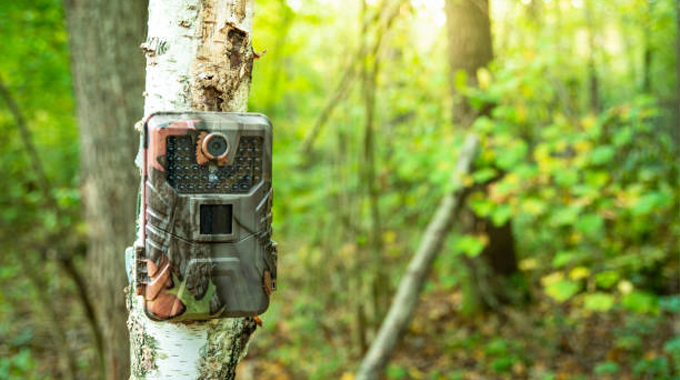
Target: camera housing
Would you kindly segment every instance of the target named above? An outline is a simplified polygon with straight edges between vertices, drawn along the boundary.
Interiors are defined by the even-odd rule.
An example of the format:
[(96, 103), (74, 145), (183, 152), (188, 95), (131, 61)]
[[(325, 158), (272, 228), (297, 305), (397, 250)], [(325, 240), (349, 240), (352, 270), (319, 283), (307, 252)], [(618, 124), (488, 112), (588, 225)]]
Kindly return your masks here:
[(141, 225), (144, 246), (135, 248), (135, 267), (136, 293), (143, 296), (147, 317), (156, 320), (203, 320), (215, 318), (256, 316), (268, 309), (270, 295), (276, 288), (277, 247), (271, 239), (272, 205), (272, 127), (265, 115), (250, 113), (186, 112), (182, 113), (155, 113), (146, 120), (144, 130), (144, 152)]

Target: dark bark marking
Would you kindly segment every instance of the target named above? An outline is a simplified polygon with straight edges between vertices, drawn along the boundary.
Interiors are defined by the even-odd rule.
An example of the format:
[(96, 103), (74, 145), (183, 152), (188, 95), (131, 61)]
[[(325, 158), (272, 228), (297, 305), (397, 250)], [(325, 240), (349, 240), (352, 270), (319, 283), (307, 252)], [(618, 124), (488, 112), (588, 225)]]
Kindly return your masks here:
[(244, 47), (244, 45), (247, 41), (248, 33), (242, 30), (235, 27), (231, 27), (227, 33), (227, 38), (231, 45), (229, 52), (230, 65), (232, 69), (241, 65), (241, 52)]
[[(216, 12), (212, 9), (216, 6), (212, 1), (204, 0), (202, 4), (201, 15), (203, 22), (197, 56), (192, 68), (193, 82), (191, 89), (192, 106), (196, 109), (206, 111), (230, 111), (236, 108), (233, 102), (240, 92), (241, 84), (249, 86), (253, 62), (255, 55), (252, 50), (250, 34), (232, 22), (224, 19), (216, 20)], [(232, 6), (232, 13), (239, 21), (243, 19), (237, 10), (242, 9), (245, 18), (245, 1)]]

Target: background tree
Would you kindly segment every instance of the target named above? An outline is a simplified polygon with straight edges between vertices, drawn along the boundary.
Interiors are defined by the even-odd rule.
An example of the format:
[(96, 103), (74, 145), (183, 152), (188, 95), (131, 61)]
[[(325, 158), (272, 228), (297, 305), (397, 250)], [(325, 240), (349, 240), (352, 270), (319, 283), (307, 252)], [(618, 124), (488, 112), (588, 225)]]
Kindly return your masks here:
[[(593, 112), (598, 112), (600, 109), (600, 81), (597, 69), (596, 56), (599, 49), (598, 38), (598, 27), (595, 21), (595, 9), (596, 3), (590, 0), (584, 0), (584, 16), (586, 21), (588, 36), (588, 84), (590, 107)], [(649, 65), (651, 62), (651, 56), (647, 50), (645, 50), (645, 64), (642, 71), (646, 73), (649, 69)], [(645, 80), (645, 86), (649, 85), (646, 78)]]
[(144, 60), (138, 46), (144, 40), (147, 9), (147, 1), (66, 0), (65, 6), (70, 38), (73, 80), (80, 128), (81, 156), (81, 188), (89, 238), (88, 259), (88, 283), (99, 314), (104, 335), (107, 379), (118, 380), (129, 376), (129, 356), (124, 289), (127, 284), (123, 256), (125, 248), (134, 234), (135, 204), (129, 195), (135, 193), (139, 185), (133, 162), (139, 141), (130, 128), (141, 118), (143, 107)]
[[(493, 50), (488, 0), (446, 0), (447, 25), (449, 46), (449, 61), (451, 76), (450, 86), (453, 96), (453, 119), (455, 124), (467, 130), (478, 116), (489, 114), (491, 105), (485, 104), (483, 109), (474, 109), (464, 93), (465, 88), (473, 88), (478, 86), (478, 70), (487, 68), (493, 59)], [(511, 220), (504, 221), (499, 225), (490, 219), (480, 218), (473, 214), (472, 229), (473, 233), (482, 233), (489, 238), (482, 254), (492, 273), (486, 273), (484, 264), (480, 267), (474, 263), (470, 264), (472, 286), (476, 289), (472, 297), (480, 298), (486, 306), (495, 306), (495, 302), (506, 302), (508, 295), (505, 291), (509, 277), (517, 273), (518, 268)], [(480, 282), (487, 282), (488, 290)]]

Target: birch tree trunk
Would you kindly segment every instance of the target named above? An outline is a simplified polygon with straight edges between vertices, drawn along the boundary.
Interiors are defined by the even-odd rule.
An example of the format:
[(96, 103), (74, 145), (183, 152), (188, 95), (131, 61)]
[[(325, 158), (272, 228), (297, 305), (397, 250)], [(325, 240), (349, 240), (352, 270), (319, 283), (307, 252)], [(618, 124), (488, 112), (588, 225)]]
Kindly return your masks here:
[[(246, 111), (254, 54), (251, 43), (253, 0), (150, 0), (149, 9), (148, 38), (141, 46), (147, 57), (147, 70), (144, 112), (146, 116), (158, 111)], [(252, 318), (227, 319), (188, 323), (153, 322), (144, 315), (142, 298), (130, 293), (128, 326), (130, 333), (132, 380), (234, 379), (236, 366), (246, 352), (249, 339), (257, 326)], [(134, 244), (143, 245), (140, 231)]]

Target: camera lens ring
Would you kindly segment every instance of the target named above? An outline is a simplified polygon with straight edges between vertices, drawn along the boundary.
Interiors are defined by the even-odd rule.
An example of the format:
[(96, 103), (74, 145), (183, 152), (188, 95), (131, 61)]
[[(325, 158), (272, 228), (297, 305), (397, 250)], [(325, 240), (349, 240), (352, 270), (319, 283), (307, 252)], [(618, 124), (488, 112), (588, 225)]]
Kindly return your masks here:
[(201, 149), (202, 148), (203, 153), (211, 160), (225, 158), (229, 151), (229, 144), (227, 138), (221, 133), (214, 132), (207, 135), (203, 140)]

